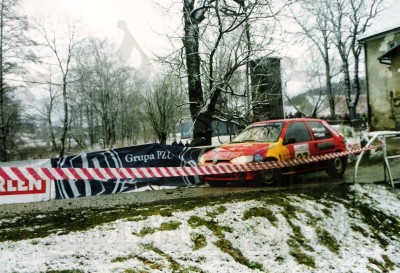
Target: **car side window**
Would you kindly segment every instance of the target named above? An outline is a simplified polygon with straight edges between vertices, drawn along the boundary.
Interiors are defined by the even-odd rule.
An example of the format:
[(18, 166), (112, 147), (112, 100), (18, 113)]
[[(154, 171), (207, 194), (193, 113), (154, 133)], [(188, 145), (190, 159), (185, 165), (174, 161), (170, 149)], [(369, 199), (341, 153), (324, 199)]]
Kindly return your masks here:
[(317, 121), (310, 121), (309, 124), (315, 139), (316, 140), (320, 140), (332, 138), (332, 136), (330, 132), (319, 122)]
[(289, 124), (286, 132), (285, 139), (287, 141), (293, 142), (290, 140), (294, 140), (294, 143), (311, 141), (312, 139), (310, 135), (307, 127), (305, 123), (306, 122), (295, 122)]

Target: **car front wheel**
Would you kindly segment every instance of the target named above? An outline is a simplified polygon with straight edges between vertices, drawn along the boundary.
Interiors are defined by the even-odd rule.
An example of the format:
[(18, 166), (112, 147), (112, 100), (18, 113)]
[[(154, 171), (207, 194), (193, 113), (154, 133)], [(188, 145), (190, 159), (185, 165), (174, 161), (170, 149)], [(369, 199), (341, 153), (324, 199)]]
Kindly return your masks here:
[[(280, 185), (282, 181), (281, 169), (277, 168), (273, 168), (275, 169), (268, 169), (261, 171), (258, 172), (256, 178), (256, 182), (258, 186), (259, 186)], [(266, 162), (271, 161), (276, 161), (276, 159), (275, 159), (270, 158), (265, 160)]]
[(328, 161), (328, 165), (327, 172), (330, 177), (335, 178), (341, 178), (343, 175), (346, 169), (347, 161), (347, 156), (345, 157), (335, 158)]

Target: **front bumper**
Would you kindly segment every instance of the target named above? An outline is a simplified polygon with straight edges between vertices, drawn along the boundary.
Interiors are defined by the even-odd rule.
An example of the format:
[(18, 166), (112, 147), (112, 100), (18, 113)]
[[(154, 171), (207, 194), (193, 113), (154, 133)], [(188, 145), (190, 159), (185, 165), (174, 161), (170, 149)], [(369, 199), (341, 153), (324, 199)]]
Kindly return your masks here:
[(255, 179), (256, 173), (254, 172), (242, 172), (240, 173), (234, 173), (215, 175), (205, 175), (201, 177), (203, 181), (220, 181), (224, 182), (235, 181), (250, 181)]

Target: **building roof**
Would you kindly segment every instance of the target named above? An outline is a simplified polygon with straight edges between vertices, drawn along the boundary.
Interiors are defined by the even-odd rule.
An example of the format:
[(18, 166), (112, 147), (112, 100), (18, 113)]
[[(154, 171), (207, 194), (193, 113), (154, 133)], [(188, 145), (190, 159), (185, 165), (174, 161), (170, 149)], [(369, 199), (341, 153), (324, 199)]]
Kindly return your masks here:
[(376, 17), (370, 27), (369, 26), (359, 39), (360, 41), (365, 40), (373, 37), (396, 29), (400, 29), (400, 18), (399, 14), (400, 8), (400, 0), (393, 0), (391, 4), (381, 13)]

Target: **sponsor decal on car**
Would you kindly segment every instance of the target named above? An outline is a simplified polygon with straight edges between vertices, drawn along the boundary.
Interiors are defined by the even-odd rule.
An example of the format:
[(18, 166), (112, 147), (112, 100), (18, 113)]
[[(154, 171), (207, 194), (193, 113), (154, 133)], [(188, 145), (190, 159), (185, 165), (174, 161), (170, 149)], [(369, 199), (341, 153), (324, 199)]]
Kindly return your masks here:
[(294, 145), (295, 157), (298, 158), (309, 157), (310, 155), (309, 147), (308, 144), (296, 144), (298, 145)]
[(260, 154), (256, 154), (254, 157), (254, 161), (257, 162), (262, 162), (263, 160), (263, 156)]

